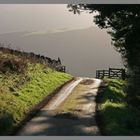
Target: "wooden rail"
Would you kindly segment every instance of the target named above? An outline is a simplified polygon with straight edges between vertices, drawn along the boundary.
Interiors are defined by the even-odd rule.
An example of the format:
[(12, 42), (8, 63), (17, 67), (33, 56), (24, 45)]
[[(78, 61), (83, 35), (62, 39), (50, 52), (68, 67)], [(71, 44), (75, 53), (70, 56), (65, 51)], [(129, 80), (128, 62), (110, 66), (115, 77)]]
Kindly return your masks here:
[(125, 69), (111, 68), (108, 69), (110, 70), (96, 70), (96, 78), (97, 78), (101, 79), (105, 77), (112, 78), (120, 78), (124, 80), (126, 76), (125, 71)]

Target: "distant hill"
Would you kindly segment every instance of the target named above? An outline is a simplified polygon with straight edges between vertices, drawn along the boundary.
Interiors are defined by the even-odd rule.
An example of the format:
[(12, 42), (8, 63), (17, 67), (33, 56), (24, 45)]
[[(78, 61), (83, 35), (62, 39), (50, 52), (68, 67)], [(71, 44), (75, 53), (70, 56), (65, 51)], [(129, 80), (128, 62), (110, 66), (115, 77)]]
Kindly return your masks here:
[(67, 29), (50, 31), (46, 33), (34, 32), (21, 32), (2, 34), (0, 36), (0, 42), (4, 42), (11, 43), (13, 48), (19, 48), (25, 51), (38, 53), (49, 57), (57, 59), (57, 57), (60, 57), (62, 61), (67, 67), (68, 71), (74, 75), (79, 76), (85, 76), (94, 77), (96, 69), (108, 69), (108, 67), (118, 67), (116, 68), (122, 67), (121, 57), (120, 57), (119, 53), (114, 50), (113, 46), (111, 46), (111, 41), (110, 37), (106, 32), (105, 30), (102, 30), (96, 27), (90, 27), (85, 29), (69, 30)]

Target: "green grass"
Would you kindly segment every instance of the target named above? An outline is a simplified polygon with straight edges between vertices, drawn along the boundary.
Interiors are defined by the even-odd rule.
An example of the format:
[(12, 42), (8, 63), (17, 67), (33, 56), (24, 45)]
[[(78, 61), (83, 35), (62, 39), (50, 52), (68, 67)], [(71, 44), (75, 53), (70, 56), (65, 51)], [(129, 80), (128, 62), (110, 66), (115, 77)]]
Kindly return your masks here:
[(98, 98), (100, 99), (99, 111), (98, 116), (100, 119), (99, 125), (104, 136), (105, 135), (112, 135), (117, 136), (117, 135), (121, 136), (128, 135), (140, 135), (140, 111), (134, 108), (127, 104), (126, 99), (125, 101), (126, 94), (124, 91), (124, 89), (127, 83), (125, 81), (116, 79), (105, 79), (105, 80), (108, 84), (108, 85), (104, 92), (100, 94)]
[[(43, 64), (37, 63), (31, 63), (27, 60), (27, 69), (25, 73), (24, 74), (10, 73), (5, 73), (7, 74), (0, 73), (0, 135), (7, 135), (11, 133), (20, 123), (30, 111), (30, 109), (39, 103), (46, 97), (50, 94), (57, 88), (61, 86), (63, 84), (73, 78), (70, 74), (58, 72), (49, 68), (46, 68)], [(6, 55), (3, 56), (6, 57)]]

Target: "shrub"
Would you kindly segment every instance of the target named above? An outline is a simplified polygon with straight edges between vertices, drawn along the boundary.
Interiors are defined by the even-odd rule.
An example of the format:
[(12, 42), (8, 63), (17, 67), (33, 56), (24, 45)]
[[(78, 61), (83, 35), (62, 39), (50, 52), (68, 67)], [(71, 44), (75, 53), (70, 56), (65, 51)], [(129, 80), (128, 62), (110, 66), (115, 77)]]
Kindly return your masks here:
[(24, 73), (27, 66), (26, 67), (26, 63), (25, 63), (20, 60), (19, 61), (12, 59), (11, 60), (7, 58), (4, 58), (0, 60), (0, 72), (5, 73), (9, 72), (10, 73)]

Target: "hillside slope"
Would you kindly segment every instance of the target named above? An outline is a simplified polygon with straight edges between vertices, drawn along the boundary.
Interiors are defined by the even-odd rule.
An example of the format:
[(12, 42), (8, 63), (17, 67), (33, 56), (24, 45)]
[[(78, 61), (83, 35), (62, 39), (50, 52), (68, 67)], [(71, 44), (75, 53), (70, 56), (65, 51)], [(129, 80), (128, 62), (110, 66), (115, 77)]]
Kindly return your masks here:
[(12, 133), (14, 129), (18, 127), (20, 125), (21, 121), (25, 119), (25, 118), (33, 107), (39, 103), (46, 97), (52, 93), (56, 89), (62, 85), (66, 82), (72, 79), (72, 75), (65, 73), (56, 71), (55, 69), (52, 69), (45, 64), (41, 63), (35, 59), (31, 59), (31, 57), (26, 57), (21, 55), (17, 55), (13, 53), (5, 52), (0, 49), (0, 135), (7, 135)]

